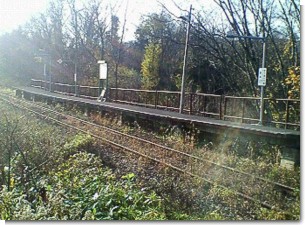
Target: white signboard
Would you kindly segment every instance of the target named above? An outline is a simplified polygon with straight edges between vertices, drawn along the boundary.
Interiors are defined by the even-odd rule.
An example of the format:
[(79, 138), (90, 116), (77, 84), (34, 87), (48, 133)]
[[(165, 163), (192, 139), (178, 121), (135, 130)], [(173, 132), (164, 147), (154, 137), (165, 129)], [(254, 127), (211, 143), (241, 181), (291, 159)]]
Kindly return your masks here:
[(258, 86), (266, 86), (266, 82), (267, 68), (261, 68), (259, 69), (258, 78)]
[(106, 80), (107, 78), (107, 63), (104, 62), (104, 61), (100, 61), (98, 62), (99, 64), (99, 75), (100, 79), (102, 79)]

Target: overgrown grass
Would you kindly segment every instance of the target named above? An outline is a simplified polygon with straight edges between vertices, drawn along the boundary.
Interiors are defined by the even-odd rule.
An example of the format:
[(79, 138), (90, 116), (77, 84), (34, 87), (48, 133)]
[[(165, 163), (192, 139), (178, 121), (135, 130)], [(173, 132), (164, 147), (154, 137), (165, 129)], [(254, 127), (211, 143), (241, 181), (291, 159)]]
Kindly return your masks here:
[[(0, 163), (1, 171), (0, 181), (4, 186), (0, 198), (0, 210), (2, 218), (13, 219), (128, 219), (215, 220), (246, 220), (300, 219), (300, 170), (288, 170), (271, 161), (268, 149), (260, 149), (260, 156), (250, 155), (242, 155), (233, 150), (225, 151), (212, 148), (213, 142), (197, 147), (190, 142), (193, 138), (194, 132), (185, 137), (177, 132), (171, 132), (163, 136), (154, 134), (154, 139), (159, 140), (163, 139), (166, 145), (221, 164), (232, 167), (238, 170), (255, 174), (296, 188), (294, 196), (290, 196), (274, 191), (270, 191), (270, 186), (258, 185), (257, 198), (261, 193), (272, 199), (276, 206), (282, 206), (287, 209), (288, 214), (274, 210), (267, 210), (257, 204), (246, 201), (230, 191), (178, 173), (168, 168), (131, 154), (119, 155), (114, 173), (134, 163), (139, 169), (130, 168), (128, 173), (119, 176), (102, 166), (103, 162), (94, 155), (83, 153), (86, 151), (90, 152), (103, 151), (102, 147), (89, 135), (76, 133), (32, 117), (23, 117), (24, 113), (0, 102), (0, 141), (7, 143), (0, 146), (0, 152), (4, 157)], [(217, 183), (221, 180), (228, 184), (234, 183), (235, 187), (243, 192), (254, 191), (254, 186), (247, 178), (243, 180), (232, 173), (230, 174), (204, 163), (192, 165), (201, 175), (207, 175)], [(131, 127), (120, 124), (118, 120), (107, 116), (103, 118), (96, 115), (93, 119), (101, 124), (118, 129), (126, 133), (152, 137), (151, 133), (143, 132), (142, 127)], [(74, 114), (83, 115), (78, 109), (74, 109), (68, 113)], [(9, 161), (11, 174), (9, 179), (7, 174)], [(19, 126), (12, 134), (12, 128), (15, 123)], [(104, 192), (106, 179), (109, 193)], [(66, 113), (64, 108), (58, 105), (55, 107)], [(18, 144), (10, 147), (10, 142)], [(129, 194), (132, 199), (128, 200)], [(17, 203), (21, 204), (16, 208)], [(147, 204), (151, 200), (151, 205)]]
[(92, 154), (82, 152), (70, 156), (68, 160), (49, 172), (39, 179), (40, 186), (41, 184), (40, 192), (24, 195), (22, 186), (16, 185), (9, 193), (4, 185), (0, 195), (0, 203), (1, 219), (8, 220), (162, 220), (166, 219), (163, 206), (162, 201), (154, 192), (149, 192), (139, 189), (133, 180), (134, 174), (128, 174), (124, 176), (120, 180), (116, 180), (114, 175), (108, 168), (103, 168), (100, 160)]
[(95, 141), (90, 135), (82, 134), (76, 134), (67, 130), (39, 120), (34, 117), (24, 117), (20, 111), (0, 102), (0, 110), (1, 114), (0, 121), (1, 142), (6, 142), (5, 145), (1, 145), (0, 150), (2, 156), (1, 169), (0, 218), (4, 220), (162, 220), (167, 219), (164, 209), (163, 201), (153, 190), (146, 190), (138, 186), (135, 181), (135, 174), (129, 173), (118, 180), (111, 170), (104, 167), (102, 161), (96, 156), (84, 151), (89, 151)]

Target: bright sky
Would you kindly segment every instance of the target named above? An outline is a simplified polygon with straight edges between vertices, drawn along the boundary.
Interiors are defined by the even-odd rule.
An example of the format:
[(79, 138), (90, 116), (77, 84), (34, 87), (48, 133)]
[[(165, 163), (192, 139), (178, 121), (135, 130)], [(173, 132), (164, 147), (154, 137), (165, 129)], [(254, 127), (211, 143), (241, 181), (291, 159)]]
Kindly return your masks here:
[[(0, 0), (0, 34), (11, 31), (19, 26), (24, 24), (29, 21), (31, 17), (36, 15), (41, 12), (44, 13), (48, 6), (48, 2), (51, 0)], [(128, 3), (127, 19), (126, 32), (126, 39), (133, 39), (133, 34), (138, 23), (142, 15), (153, 12), (159, 12), (161, 7), (157, 0), (116, 0), (122, 4), (118, 12), (118, 16), (120, 17), (121, 24), (123, 23), (124, 13), (126, 6), (127, 1)], [(188, 10), (190, 5), (193, 4), (195, 9), (200, 9), (202, 4), (208, 6), (212, 0), (175, 0), (181, 8)], [(158, 0), (165, 4), (167, 8), (171, 10), (176, 15), (180, 16), (180, 12), (177, 7), (173, 4), (172, 0)], [(107, 1), (114, 4), (115, 0), (102, 0), (103, 2)]]
[(0, 0), (0, 34), (4, 32), (8, 32), (14, 29), (28, 21), (31, 17), (32, 16), (40, 12), (45, 10), (47, 5), (48, 0)]

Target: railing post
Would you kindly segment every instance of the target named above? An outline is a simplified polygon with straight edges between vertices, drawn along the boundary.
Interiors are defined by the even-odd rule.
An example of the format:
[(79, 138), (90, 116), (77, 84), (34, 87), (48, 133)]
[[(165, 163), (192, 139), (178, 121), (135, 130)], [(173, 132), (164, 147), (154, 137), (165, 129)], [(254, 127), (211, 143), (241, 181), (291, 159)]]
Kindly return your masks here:
[(178, 107), (177, 107), (179, 111), (180, 101), (181, 97), (181, 93), (178, 93)]
[(166, 108), (168, 108), (168, 96), (169, 94), (167, 92), (166, 97)]
[(203, 114), (205, 117), (206, 105), (206, 97), (207, 96), (203, 95)]
[(200, 94), (199, 96), (196, 92), (196, 94), (194, 94), (194, 97), (195, 101), (194, 99), (195, 105), (196, 116), (197, 115), (201, 114), (200, 113), (200, 107), (199, 109), (200, 105)]
[(224, 110), (223, 115), (223, 119), (224, 121), (226, 116), (227, 110), (226, 112), (227, 104), (227, 99), (225, 95), (224, 98)]
[[(118, 100), (118, 89), (117, 89), (117, 86), (115, 88), (116, 91), (115, 91), (115, 99), (116, 101)], [(123, 95), (124, 96), (124, 95)], [(123, 98), (124, 98), (124, 97)]]
[(130, 93), (128, 97), (128, 102), (130, 102), (131, 104), (133, 97), (132, 99), (133, 94), (133, 90), (129, 90)]
[(130, 91), (132, 92), (131, 98), (131, 102), (133, 102), (137, 103), (136, 100), (136, 96), (135, 98), (136, 94), (136, 90), (135, 90)]
[(285, 112), (286, 110), (285, 121), (285, 129), (287, 129), (287, 125), (289, 118), (289, 100), (286, 100), (286, 108)]
[(193, 98), (193, 94), (191, 93), (189, 93), (190, 99), (189, 103), (190, 105), (190, 109), (189, 113), (191, 116), (192, 112), (192, 106)]
[(202, 103), (201, 100), (202, 100), (202, 96), (200, 95), (198, 95), (198, 113), (197, 111), (198, 115), (200, 115)]
[(155, 109), (157, 109), (158, 101), (158, 92), (156, 88), (155, 95)]
[(242, 102), (242, 112), (241, 123), (243, 123), (244, 114), (245, 106), (244, 107), (245, 103), (245, 99), (243, 97)]
[(222, 117), (222, 107), (223, 95), (220, 96), (219, 110), (219, 118), (221, 121)]
[(108, 91), (109, 95), (109, 101), (113, 100), (112, 99), (112, 89), (110, 88), (108, 89), (109, 93)]

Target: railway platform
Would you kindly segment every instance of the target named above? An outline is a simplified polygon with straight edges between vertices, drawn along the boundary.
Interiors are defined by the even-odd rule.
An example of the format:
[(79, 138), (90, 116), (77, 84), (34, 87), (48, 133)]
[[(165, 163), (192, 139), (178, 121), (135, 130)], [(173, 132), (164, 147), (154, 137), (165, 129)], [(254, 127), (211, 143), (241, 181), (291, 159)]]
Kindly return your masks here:
[(193, 115), (183, 114), (176, 112), (159, 109), (149, 108), (139, 106), (109, 102), (100, 102), (95, 99), (88, 99), (79, 97), (60, 94), (33, 87), (13, 87), (16, 91), (16, 95), (32, 101), (43, 98), (56, 102), (73, 104), (83, 108), (89, 111), (98, 111), (102, 113), (108, 113), (115, 114), (121, 118), (123, 122), (126, 121), (134, 121), (141, 120), (151, 124), (165, 124), (185, 128), (190, 130), (195, 128), (201, 132), (213, 135), (227, 139), (233, 139), (237, 137), (241, 137), (248, 140), (265, 142), (269, 144), (285, 146), (284, 155), (291, 160), (299, 164), (300, 148), (300, 131), (271, 127), (220, 120), (211, 118)]

